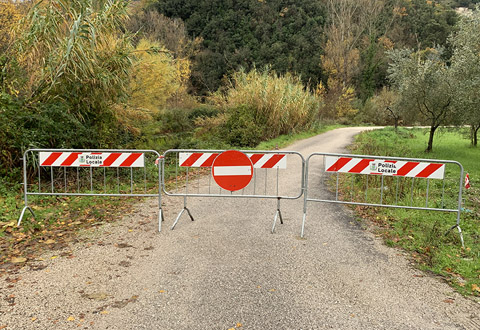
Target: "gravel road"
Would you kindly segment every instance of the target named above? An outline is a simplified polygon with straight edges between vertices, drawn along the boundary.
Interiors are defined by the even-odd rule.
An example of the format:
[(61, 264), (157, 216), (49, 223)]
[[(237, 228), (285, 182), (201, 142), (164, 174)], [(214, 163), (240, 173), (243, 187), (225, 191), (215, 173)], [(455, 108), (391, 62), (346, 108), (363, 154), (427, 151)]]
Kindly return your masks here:
[[(310, 204), (305, 239), (299, 239), (303, 200), (281, 202), (285, 223), (277, 226), (275, 234), (269, 233), (276, 207), (276, 200), (191, 198), (188, 205), (197, 221), (191, 222), (185, 215), (173, 231), (167, 229), (182, 206), (182, 198), (164, 198), (166, 218), (164, 229), (160, 234), (156, 230), (156, 200), (149, 200), (136, 206), (134, 212), (115, 223), (83, 233), (89, 242), (72, 246), (74, 258), (57, 257), (58, 251), (44, 256), (36, 272), (25, 266), (16, 277), (21, 279), (13, 285), (0, 277), (0, 329), (293, 329), (480, 329), (480, 304), (459, 295), (441, 280), (413, 268), (401, 251), (385, 247), (380, 240), (357, 224), (348, 209), (337, 205)], [(305, 156), (314, 151), (341, 152), (351, 142), (354, 135), (367, 128), (342, 128), (296, 143), (287, 149), (301, 152)], [(286, 177), (279, 184), (294, 189), (295, 183)], [(326, 189), (317, 183), (312, 189)]]

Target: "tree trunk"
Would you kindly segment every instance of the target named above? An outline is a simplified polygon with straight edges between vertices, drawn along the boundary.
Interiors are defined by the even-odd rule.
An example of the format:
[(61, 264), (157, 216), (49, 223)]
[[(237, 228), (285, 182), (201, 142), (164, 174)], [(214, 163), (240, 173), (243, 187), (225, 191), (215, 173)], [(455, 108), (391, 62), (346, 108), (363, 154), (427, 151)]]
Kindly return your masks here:
[(480, 124), (475, 127), (474, 126), (473, 135), (473, 146), (476, 147), (477, 145), (477, 135), (478, 131), (480, 128)]
[(399, 131), (398, 130), (398, 120), (400, 120), (396, 117), (394, 117), (394, 124), (395, 132)]
[(436, 130), (438, 126), (432, 125), (430, 128), (430, 132), (429, 137), (427, 149), (424, 151), (428, 152), (431, 152), (433, 149), (433, 141), (435, 130)]

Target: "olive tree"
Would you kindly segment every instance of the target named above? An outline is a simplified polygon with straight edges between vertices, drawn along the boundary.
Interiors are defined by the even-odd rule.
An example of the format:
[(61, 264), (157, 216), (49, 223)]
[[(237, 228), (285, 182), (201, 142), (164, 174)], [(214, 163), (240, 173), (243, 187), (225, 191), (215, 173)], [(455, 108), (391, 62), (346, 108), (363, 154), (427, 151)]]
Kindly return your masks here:
[(458, 87), (455, 99), (455, 107), (458, 117), (462, 118), (464, 124), (470, 125), (471, 129), (471, 137), (472, 145), (476, 146), (478, 141), (477, 134), (480, 128), (480, 99), (478, 96), (480, 89), (480, 34), (477, 32), (480, 31), (480, 7), (478, 7), (470, 15), (462, 17), (458, 25), (458, 31), (450, 37), (450, 41), (454, 48), (454, 53), (452, 59), (452, 67), (453, 77)]
[(398, 90), (399, 96), (399, 106), (401, 106), (405, 117), (416, 119), (430, 126), (430, 133), (426, 152), (431, 152), (433, 148), (433, 141), (435, 132), (438, 127), (445, 124), (452, 119), (453, 107), (453, 98), (455, 94), (451, 81), (451, 70), (441, 58), (442, 50), (437, 48), (415, 52), (407, 49), (390, 51), (389, 56), (391, 62), (388, 69), (390, 82)]

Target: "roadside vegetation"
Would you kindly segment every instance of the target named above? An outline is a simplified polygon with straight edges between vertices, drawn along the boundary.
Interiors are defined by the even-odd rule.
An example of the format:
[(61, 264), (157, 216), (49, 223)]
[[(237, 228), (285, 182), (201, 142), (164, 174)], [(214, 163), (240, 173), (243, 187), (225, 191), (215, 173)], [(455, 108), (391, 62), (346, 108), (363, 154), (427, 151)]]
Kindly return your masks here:
[[(471, 187), (463, 190), (463, 211), (461, 217), (461, 226), (465, 241), (465, 248), (462, 248), (457, 230), (448, 231), (456, 222), (456, 214), (439, 212), (380, 208), (355, 208), (358, 216), (367, 220), (367, 224), (372, 225), (374, 232), (382, 237), (387, 245), (403, 248), (409, 252), (411, 258), (419, 268), (440, 275), (461, 293), (480, 296), (480, 205), (478, 196), (480, 196), (480, 155), (477, 149), (473, 147), (464, 139), (464, 135), (469, 133), (468, 129), (459, 130), (441, 127), (438, 133), (439, 146), (432, 152), (426, 154), (424, 147), (429, 138), (429, 131), (425, 129), (407, 129), (401, 128), (397, 132), (392, 128), (361, 133), (351, 147), (352, 152), (358, 154), (378, 155), (402, 157), (439, 159), (444, 160), (455, 160), (461, 163), (469, 174)], [(344, 183), (346, 190), (350, 186), (350, 181)]]

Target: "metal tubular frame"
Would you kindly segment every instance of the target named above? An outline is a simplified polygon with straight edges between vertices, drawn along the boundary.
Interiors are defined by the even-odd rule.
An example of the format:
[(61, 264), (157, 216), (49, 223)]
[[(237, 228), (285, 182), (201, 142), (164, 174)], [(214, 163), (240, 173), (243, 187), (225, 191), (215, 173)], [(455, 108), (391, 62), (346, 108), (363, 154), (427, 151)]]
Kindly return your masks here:
[[(177, 216), (171, 229), (174, 229), (185, 210), (193, 222), (195, 220), (187, 206), (187, 197), (211, 197), (234, 198), (254, 198), (277, 199), (277, 208), (273, 223), (271, 232), (274, 233), (277, 220), (280, 219), (280, 223), (283, 224), (283, 219), (280, 208), (280, 203), (282, 199), (298, 199), (303, 195), (304, 187), (305, 158), (299, 152), (293, 151), (281, 151), (277, 150), (271, 151), (245, 150), (239, 150), (246, 154), (276, 154), (293, 155), (298, 156), (302, 166), (302, 171), (300, 177), (299, 193), (294, 196), (280, 195), (278, 189), (279, 171), (277, 167), (276, 175), (276, 194), (267, 195), (267, 177), (268, 169), (265, 169), (265, 187), (258, 189), (256, 181), (257, 177), (256, 172), (258, 168), (254, 170), (252, 181), (253, 181), (253, 195), (246, 194), (243, 188), (240, 194), (226, 193), (222, 193), (222, 189), (217, 193), (212, 192), (216, 189), (211, 189), (211, 179), (209, 179), (208, 193), (198, 193), (190, 192), (188, 188), (188, 166), (187, 168), (186, 183), (184, 192), (178, 191), (178, 180), (176, 183), (175, 192), (168, 191), (165, 186), (165, 161), (169, 154), (175, 154), (175, 170), (178, 175), (179, 161), (178, 155), (182, 152), (189, 153), (221, 153), (227, 150), (215, 150), (171, 149), (164, 152), (162, 156), (162, 188), (164, 193), (169, 196), (177, 196), (184, 197), (184, 206)], [(259, 190), (264, 190), (264, 194), (260, 194)]]
[[(462, 231), (460, 225), (460, 220), (462, 205), (462, 195), (464, 171), (463, 167), (459, 162), (448, 160), (426, 159), (403, 158), (399, 157), (391, 157), (364, 155), (343, 154), (331, 153), (313, 153), (307, 157), (305, 167), (304, 190), (304, 203), (303, 216), (300, 237), (304, 237), (307, 212), (307, 202), (320, 202), (340, 204), (368, 206), (411, 209), (448, 212), (453, 212), (457, 214), (456, 224), (449, 229), (446, 234), (457, 227), (459, 234), (462, 246), (464, 247), (464, 241)], [(336, 172), (336, 187), (335, 200), (331, 199), (321, 199), (309, 198), (308, 193), (308, 180), (311, 157), (321, 156), (325, 159), (325, 156), (363, 158), (385, 160), (408, 161), (416, 161), (457, 165), (460, 170), (458, 190), (458, 201), (456, 209), (451, 209), (428, 207), (428, 191), (430, 184), (429, 179), (427, 179), (427, 192), (426, 207), (419, 207), (413, 206), (413, 190), (415, 178), (412, 178), (411, 197), (411, 206), (384, 204), (383, 201), (383, 181), (384, 177), (382, 174), (381, 179), (382, 187), (380, 204), (375, 203), (353, 202), (342, 201), (338, 200), (338, 178), (339, 172)], [(442, 197), (442, 208), (444, 201), (445, 177), (443, 180)]]
[(120, 182), (119, 169), (117, 166), (117, 193), (105, 193), (105, 173), (104, 176), (104, 193), (94, 193), (93, 184), (93, 167), (89, 167), (90, 179), (90, 193), (80, 193), (80, 182), (79, 169), (77, 166), (77, 192), (66, 192), (66, 167), (64, 166), (64, 172), (65, 188), (64, 192), (55, 192), (54, 185), (53, 166), (50, 166), (50, 172), (51, 188), (50, 192), (41, 192), (41, 177), (40, 164), (38, 164), (38, 176), (39, 180), (38, 192), (28, 191), (27, 165), (27, 159), (29, 154), (41, 152), (78, 152), (87, 153), (91, 152), (112, 153), (147, 153), (154, 154), (158, 158), (162, 157), (156, 150), (142, 150), (120, 149), (28, 149), (23, 156), (23, 179), (24, 201), (24, 205), (16, 226), (20, 226), (27, 209), (35, 219), (35, 214), (33, 210), (29, 205), (28, 200), (28, 196), (92, 196), (115, 197), (157, 197), (159, 206), (158, 227), (161, 232), (161, 224), (164, 219), (161, 206), (161, 183), (162, 177), (161, 173), (162, 167), (158, 164), (158, 193), (153, 194), (145, 193), (133, 193), (133, 168), (131, 168), (130, 177), (130, 193), (120, 193), (119, 186)]

